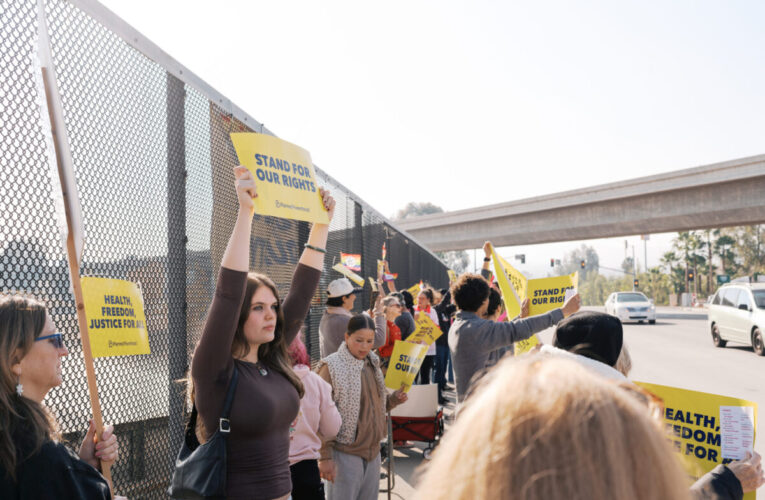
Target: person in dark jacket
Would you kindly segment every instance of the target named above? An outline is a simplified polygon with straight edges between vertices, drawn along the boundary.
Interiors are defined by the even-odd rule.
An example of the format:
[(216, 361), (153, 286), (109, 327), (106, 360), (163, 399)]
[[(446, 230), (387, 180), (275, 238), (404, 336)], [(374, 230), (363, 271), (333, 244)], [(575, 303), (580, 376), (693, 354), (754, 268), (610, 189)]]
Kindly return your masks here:
[(440, 302), (434, 308), (438, 315), (439, 323), (439, 327), (443, 333), (436, 340), (436, 353), (435, 380), (438, 385), (438, 394), (439, 404), (446, 404), (447, 400), (443, 396), (443, 392), (446, 388), (446, 373), (450, 355), (448, 341), (448, 332), (451, 325), (453, 315), (456, 311), (456, 306), (452, 303), (450, 290), (443, 289), (439, 291), (441, 296)]
[(49, 391), (62, 383), (61, 359), (69, 353), (44, 304), (32, 298), (17, 296), (0, 296), (0, 499), (41, 499), (68, 498), (111, 499), (110, 486), (99, 471), (102, 462), (114, 462), (118, 455), (118, 444), (111, 425), (105, 428), (100, 441), (96, 443), (95, 428), (92, 421), (77, 455), (61, 443), (56, 421), (44, 405), (43, 400)]
[[(615, 369), (625, 354), (623, 342), (623, 328), (620, 320), (612, 315), (593, 311), (581, 311), (558, 323), (553, 340), (554, 347), (576, 354)], [(719, 465), (699, 479), (691, 488), (691, 494), (694, 500), (741, 500), (746, 492), (754, 491), (765, 483), (762, 468), (760, 455), (755, 452), (744, 460), (732, 462), (726, 465)], [(627, 367), (622, 373), (626, 377), (630, 373)], [(603, 375), (603, 369), (598, 372)]]
[(408, 291), (404, 290), (404, 291), (393, 294), (400, 297), (400, 301), (405, 307), (402, 308), (401, 315), (396, 318), (394, 322), (399, 327), (402, 340), (406, 340), (414, 331), (417, 328), (412, 314), (413, 300), (412, 296)]

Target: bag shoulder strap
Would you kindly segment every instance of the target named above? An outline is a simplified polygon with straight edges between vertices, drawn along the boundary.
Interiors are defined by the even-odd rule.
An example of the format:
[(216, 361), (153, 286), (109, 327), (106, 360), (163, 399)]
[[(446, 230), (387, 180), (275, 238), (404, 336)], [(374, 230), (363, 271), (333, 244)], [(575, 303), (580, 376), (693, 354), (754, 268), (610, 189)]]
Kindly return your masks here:
[[(224, 405), (221, 416), (219, 420), (219, 431), (226, 434), (230, 432), (230, 424), (228, 419), (238, 379), (238, 371), (234, 362), (234, 366), (231, 380), (230, 380)], [(191, 413), (185, 429), (186, 443), (193, 449), (199, 444), (195, 432), (198, 415), (198, 411), (195, 404), (193, 404)]]

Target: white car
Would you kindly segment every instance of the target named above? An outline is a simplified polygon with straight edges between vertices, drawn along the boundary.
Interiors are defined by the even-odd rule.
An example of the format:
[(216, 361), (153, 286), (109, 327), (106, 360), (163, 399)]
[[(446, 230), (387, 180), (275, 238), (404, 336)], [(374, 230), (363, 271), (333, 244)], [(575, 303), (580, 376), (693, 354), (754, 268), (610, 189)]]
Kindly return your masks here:
[(725, 347), (728, 342), (732, 342), (751, 345), (755, 353), (761, 356), (765, 356), (765, 346), (761, 329), (765, 328), (765, 284), (731, 283), (720, 288), (714, 296), (709, 305), (708, 322), (714, 345), (718, 347)]
[(655, 324), (656, 318), (655, 305), (641, 292), (631, 291), (633, 292), (616, 292), (611, 294), (605, 303), (605, 309), (606, 313), (618, 317), (622, 322), (631, 321), (636, 321), (640, 323), (647, 321), (651, 324)]

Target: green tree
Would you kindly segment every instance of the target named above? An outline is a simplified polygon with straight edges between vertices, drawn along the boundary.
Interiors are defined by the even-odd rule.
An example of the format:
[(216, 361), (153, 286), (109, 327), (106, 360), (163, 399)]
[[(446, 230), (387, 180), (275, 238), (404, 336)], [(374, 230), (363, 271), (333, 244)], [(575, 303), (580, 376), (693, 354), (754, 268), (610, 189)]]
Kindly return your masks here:
[(730, 230), (719, 230), (715, 230), (717, 237), (714, 243), (714, 250), (720, 261), (720, 266), (719, 268), (720, 274), (726, 274), (733, 277), (737, 272), (736, 255), (734, 250), (736, 242), (735, 237), (729, 234)]
[[(399, 210), (396, 214), (395, 219), (400, 220), (432, 214), (445, 212), (442, 208), (429, 202), (409, 202), (405, 207)], [(467, 251), (447, 251), (445, 252), (434, 252), (440, 258), (448, 268), (454, 270), (458, 275), (468, 270), (469, 258)]]
[(741, 271), (745, 274), (750, 276), (756, 273), (761, 273), (765, 272), (765, 233), (763, 225), (744, 226), (737, 229), (736, 234), (735, 251), (741, 262)]
[(631, 256), (626, 256), (621, 265), (621, 267), (625, 274), (633, 274), (635, 269), (634, 260)]
[[(580, 281), (584, 280), (592, 273), (597, 274), (599, 269), (599, 256), (593, 247), (588, 245), (582, 244), (580, 248), (572, 250), (565, 255), (560, 264), (555, 266), (555, 273), (558, 275), (569, 274), (575, 271), (579, 271)], [(582, 270), (581, 263), (583, 260), (586, 266)]]

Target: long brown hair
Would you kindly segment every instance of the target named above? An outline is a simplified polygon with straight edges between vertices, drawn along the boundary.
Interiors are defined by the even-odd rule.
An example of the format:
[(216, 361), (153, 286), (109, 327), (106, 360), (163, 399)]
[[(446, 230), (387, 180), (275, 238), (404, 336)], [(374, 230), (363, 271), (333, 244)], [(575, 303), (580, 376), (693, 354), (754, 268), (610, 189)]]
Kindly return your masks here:
[(462, 500), (485, 498), (504, 500), (609, 500), (613, 498), (640, 500), (667, 499), (689, 499), (689, 484), (660, 427), (660, 422), (651, 418), (649, 410), (634, 395), (613, 383), (590, 372), (573, 361), (540, 355), (505, 359), (482, 381), (437, 449), (418, 487), (416, 498)]
[[(281, 304), (276, 286), (270, 278), (263, 274), (257, 273), (248, 273), (245, 292), (231, 349), (232, 358), (240, 359), (246, 356), (250, 350), (250, 346), (244, 334), (244, 326), (250, 314), (252, 298), (260, 286), (266, 286), (271, 290), (277, 300), (277, 319), (274, 331), (274, 339), (268, 343), (260, 344), (258, 351), (258, 360), (268, 368), (281, 374), (294, 386), (301, 399), (304, 394), (304, 387), (301, 381), (292, 369), (292, 363), (284, 334), (285, 322)], [(185, 380), (187, 384), (187, 396), (190, 402), (194, 403), (195, 399), (193, 379), (190, 375)], [(196, 433), (201, 442), (207, 437), (203, 424), (202, 419), (197, 419)]]
[(280, 373), (287, 378), (297, 391), (301, 399), (304, 394), (304, 388), (302, 382), (292, 369), (292, 365), (285, 336), (285, 322), (281, 304), (276, 286), (268, 276), (258, 273), (249, 273), (248, 275), (245, 293), (231, 349), (231, 353), (234, 358), (244, 358), (249, 352), (250, 346), (245, 337), (243, 328), (250, 314), (252, 297), (262, 285), (270, 289), (277, 301), (277, 317), (273, 340), (259, 345), (258, 350), (258, 360), (267, 367)]
[[(11, 367), (20, 361), (32, 347), (36, 338), (42, 333), (46, 321), (47, 311), (44, 304), (32, 298), (0, 295), (0, 465), (12, 479), (16, 480), (17, 458), (24, 459), (28, 456), (34, 455), (47, 440), (59, 440), (58, 428), (50, 412), (42, 405), (30, 399), (16, 394), (16, 385), (18, 381)], [(15, 440), (24, 438), (23, 445)], [(28, 454), (20, 457), (22, 451)]]

